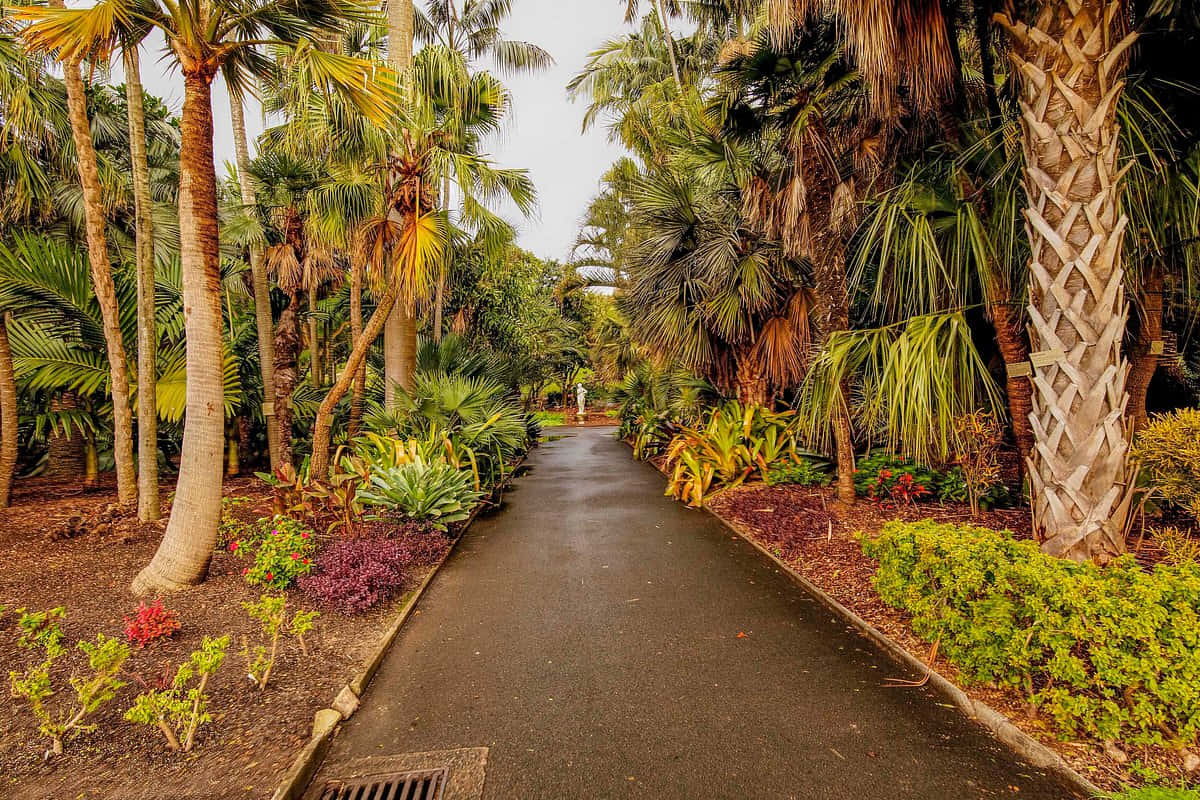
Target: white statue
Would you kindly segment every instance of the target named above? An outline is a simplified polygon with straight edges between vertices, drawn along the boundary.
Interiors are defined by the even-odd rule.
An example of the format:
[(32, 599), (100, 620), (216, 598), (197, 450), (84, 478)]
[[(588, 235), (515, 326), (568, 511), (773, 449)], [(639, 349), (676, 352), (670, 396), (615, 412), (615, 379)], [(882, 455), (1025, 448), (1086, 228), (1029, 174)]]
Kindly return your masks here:
[(586, 398), (588, 393), (582, 383), (577, 383), (575, 390), (577, 405), (577, 414), (582, 417), (585, 413)]

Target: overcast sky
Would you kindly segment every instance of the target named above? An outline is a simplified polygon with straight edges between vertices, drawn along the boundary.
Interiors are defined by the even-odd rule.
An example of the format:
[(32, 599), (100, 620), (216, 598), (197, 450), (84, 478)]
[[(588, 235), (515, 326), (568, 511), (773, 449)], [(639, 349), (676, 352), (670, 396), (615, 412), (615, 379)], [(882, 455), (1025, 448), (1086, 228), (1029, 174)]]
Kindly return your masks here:
[[(617, 0), (515, 0), (514, 13), (504, 28), (507, 37), (534, 42), (551, 52), (557, 63), (552, 69), (535, 74), (503, 78), (514, 94), (515, 111), (503, 134), (492, 145), (492, 158), (502, 166), (528, 168), (539, 192), (539, 208), (535, 218), (518, 222), (521, 245), (542, 257), (566, 260), (578, 231), (578, 222), (588, 201), (597, 191), (599, 177), (622, 152), (609, 142), (603, 129), (580, 133), (584, 105), (567, 100), (565, 85), (584, 65), (588, 53), (623, 30), (624, 3)], [(160, 60), (161, 48), (143, 53), (144, 80), (149, 91), (163, 98), (176, 113), (182, 106), (182, 80), (177, 70), (171, 70), (169, 60)], [(228, 97), (222, 84), (214, 90), (215, 142), (218, 174), (224, 173), (224, 162), (233, 160), (233, 144), (228, 112)], [(247, 123), (252, 139), (263, 129), (259, 111), (247, 109)]]

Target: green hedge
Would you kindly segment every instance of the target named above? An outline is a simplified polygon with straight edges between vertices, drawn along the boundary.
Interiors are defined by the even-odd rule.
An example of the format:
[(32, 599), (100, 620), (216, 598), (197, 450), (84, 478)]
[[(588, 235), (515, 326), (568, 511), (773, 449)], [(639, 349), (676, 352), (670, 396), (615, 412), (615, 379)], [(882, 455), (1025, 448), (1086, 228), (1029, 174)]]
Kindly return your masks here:
[(1035, 545), (988, 529), (927, 522), (887, 524), (878, 539), (862, 541), (865, 553), (880, 563), (874, 583), (885, 603), (912, 613), (914, 631), (928, 641), (940, 640), (940, 651), (960, 669), (965, 680), (1017, 688), (1057, 723), (1061, 734), (1140, 743), (1193, 743), (1200, 728), (1200, 565), (1160, 566), (1149, 572), (1125, 556), (1105, 568), (1059, 560), (1042, 554)]

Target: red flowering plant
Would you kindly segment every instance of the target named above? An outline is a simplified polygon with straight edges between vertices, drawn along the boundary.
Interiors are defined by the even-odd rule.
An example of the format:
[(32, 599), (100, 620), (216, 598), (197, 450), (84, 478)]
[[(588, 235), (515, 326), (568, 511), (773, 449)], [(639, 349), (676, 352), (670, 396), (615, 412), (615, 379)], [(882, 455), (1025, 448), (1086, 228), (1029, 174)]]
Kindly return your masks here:
[(157, 639), (168, 637), (181, 628), (177, 611), (165, 608), (161, 598), (148, 606), (144, 601), (140, 602), (133, 617), (125, 616), (125, 634), (129, 641), (140, 648)]
[[(312, 569), (312, 558), (316, 548), (316, 542), (311, 530), (301, 523), (286, 516), (277, 516), (272, 519), (259, 522), (264, 526), (261, 539), (245, 549), (253, 548), (253, 564), (242, 571), (248, 583), (278, 590), (286, 589), (298, 578), (308, 574)], [(243, 546), (237, 541), (230, 543), (231, 552), (240, 552)]]

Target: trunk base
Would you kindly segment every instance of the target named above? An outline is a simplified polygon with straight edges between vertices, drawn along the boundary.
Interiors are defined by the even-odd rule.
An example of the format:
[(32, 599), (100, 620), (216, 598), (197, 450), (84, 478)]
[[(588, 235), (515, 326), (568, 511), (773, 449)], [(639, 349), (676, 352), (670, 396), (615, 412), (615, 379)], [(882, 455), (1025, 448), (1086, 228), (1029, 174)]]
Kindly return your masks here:
[(141, 570), (131, 583), (131, 593), (136, 596), (141, 597), (163, 595), (169, 594), (191, 588), (201, 582), (187, 583), (180, 583), (159, 574), (152, 564)]

